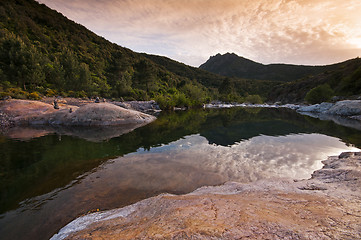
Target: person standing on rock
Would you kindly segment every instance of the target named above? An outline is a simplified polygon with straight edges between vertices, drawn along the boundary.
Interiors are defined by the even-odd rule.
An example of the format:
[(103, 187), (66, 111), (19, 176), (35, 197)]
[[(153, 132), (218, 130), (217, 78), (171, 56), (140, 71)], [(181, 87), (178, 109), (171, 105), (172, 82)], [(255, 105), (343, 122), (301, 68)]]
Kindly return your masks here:
[(56, 98), (54, 101), (54, 109), (59, 109), (58, 103)]

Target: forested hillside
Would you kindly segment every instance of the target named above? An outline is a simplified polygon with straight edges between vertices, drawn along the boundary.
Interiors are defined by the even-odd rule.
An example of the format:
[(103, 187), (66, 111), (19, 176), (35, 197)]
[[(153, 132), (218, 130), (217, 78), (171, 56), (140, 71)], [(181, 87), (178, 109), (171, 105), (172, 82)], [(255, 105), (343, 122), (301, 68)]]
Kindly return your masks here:
[(143, 100), (156, 99), (164, 109), (176, 106), (198, 106), (213, 99), (219, 99), (225, 101), (244, 101), (258, 103), (264, 101), (302, 101), (311, 89), (327, 83), (329, 87), (334, 89), (332, 93), (346, 96), (360, 94), (360, 60), (356, 59), (338, 64), (317, 67), (280, 64), (263, 65), (233, 54), (217, 55), (211, 58), (199, 68), (194, 68), (165, 57), (138, 53), (110, 42), (44, 5), (32, 0), (0, 0), (0, 98), (11, 96), (17, 98), (26, 98), (37, 99), (42, 96), (100, 97), (129, 100)]
[(303, 102), (305, 100), (311, 103), (315, 103), (330, 100), (333, 96), (337, 96), (340, 98), (356, 98), (361, 97), (361, 58), (355, 58), (339, 64), (332, 69), (316, 75), (312, 75), (296, 81), (279, 85), (270, 91), (268, 98), (271, 101), (280, 101), (286, 103), (291, 103)]
[[(325, 101), (329, 101), (336, 95), (337, 99), (350, 98), (358, 98), (361, 94), (361, 60), (358, 58), (335, 64), (322, 66), (306, 66), (282, 64), (273, 64), (265, 65), (240, 57), (235, 54), (228, 53), (223, 55), (219, 54), (210, 58), (207, 62), (200, 66), (200, 68), (225, 76), (233, 77), (230, 85), (242, 96), (246, 92), (253, 94), (261, 95), (263, 99), (270, 102), (297, 103), (303, 102), (314, 103)], [(254, 79), (253, 81), (239, 79), (244, 78)]]
[(103, 38), (98, 36), (84, 27), (68, 19), (61, 14), (33, 0), (1, 0), (0, 5), (0, 88), (1, 95), (10, 95), (21, 98), (31, 97), (35, 98), (39, 95), (58, 95), (80, 97), (101, 96), (111, 98), (118, 98), (143, 100), (153, 98), (158, 98), (175, 102), (188, 105), (199, 104), (210, 99), (210, 92), (195, 79), (175, 74), (138, 53), (112, 43)]
[[(280, 85), (282, 82), (278, 81), (266, 80), (250, 79), (233, 77), (233, 78), (218, 75), (199, 68), (194, 68), (165, 57), (155, 56), (157, 55), (142, 54), (146, 57), (170, 71), (177, 74), (177, 75), (191, 79), (195, 79), (203, 85), (208, 87), (212, 91), (212, 95), (217, 97), (220, 100), (230, 102), (241, 102), (245, 101), (259, 103), (266, 99), (273, 87)], [(255, 101), (255, 95), (258, 95), (256, 101)]]

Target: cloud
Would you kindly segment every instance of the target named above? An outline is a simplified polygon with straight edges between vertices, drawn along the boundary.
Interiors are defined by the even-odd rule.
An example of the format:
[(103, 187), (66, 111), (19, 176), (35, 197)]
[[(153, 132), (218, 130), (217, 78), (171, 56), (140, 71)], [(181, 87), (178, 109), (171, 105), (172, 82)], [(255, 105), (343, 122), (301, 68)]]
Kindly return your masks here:
[(233, 52), (248, 58), (265, 63), (278, 62), (305, 64), (323, 64), (336, 62), (361, 55), (361, 2), (357, 0), (322, 0), (318, 1), (304, 0), (256, 0), (252, 1), (232, 0), (219, 1), (215, 0), (112, 0), (42, 0), (40, 1), (60, 11), (70, 18), (84, 25), (93, 31), (112, 41), (137, 51), (164, 55), (197, 66), (216, 53)]
[[(310, 178), (312, 172), (322, 168), (321, 161), (327, 159), (328, 156), (334, 156), (346, 151), (353, 151), (357, 150), (356, 148), (348, 147), (336, 138), (318, 134), (296, 134), (298, 135), (276, 136), (278, 137), (266, 136), (260, 136), (236, 143), (229, 147), (221, 146), (213, 144), (209, 144), (206, 138), (196, 135), (188, 136), (163, 147), (153, 148), (148, 152), (131, 154), (122, 159), (123, 162), (130, 158), (133, 164), (135, 160), (138, 164), (155, 160), (159, 161), (158, 170), (162, 164), (168, 164), (176, 166), (183, 166), (194, 170), (188, 173), (190, 179), (194, 179), (200, 174), (205, 177), (209, 176), (209, 181), (214, 176), (218, 176), (218, 184), (228, 181), (248, 182), (275, 177), (283, 177), (297, 179), (301, 179)], [(166, 174), (175, 175), (181, 170), (177, 168), (171, 168)], [(158, 172), (156, 175), (160, 176), (163, 174)], [(174, 173), (169, 174), (169, 171), (174, 171)]]

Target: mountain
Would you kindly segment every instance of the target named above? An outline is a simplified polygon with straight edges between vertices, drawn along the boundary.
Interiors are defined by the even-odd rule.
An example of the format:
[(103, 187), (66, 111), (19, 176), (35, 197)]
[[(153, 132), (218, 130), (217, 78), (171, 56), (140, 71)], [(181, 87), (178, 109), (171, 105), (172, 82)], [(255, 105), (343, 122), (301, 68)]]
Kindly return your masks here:
[(58, 95), (79, 97), (102, 96), (108, 98), (118, 98), (144, 100), (152, 98), (158, 98), (182, 105), (199, 104), (210, 98), (208, 89), (198, 82), (205, 82), (205, 79), (211, 79), (215, 82), (221, 82), (223, 77), (178, 63), (177, 70), (171, 67), (167, 68), (160, 64), (170, 61), (161, 57), (148, 57), (112, 43), (90, 31), (81, 25), (69, 20), (61, 14), (33, 0), (0, 0), (0, 98), (9, 95), (19, 98), (36, 98), (40, 95)]
[(163, 56), (152, 55), (143, 53), (142, 55), (157, 64), (162, 66), (169, 71), (183, 77), (190, 79), (195, 79), (199, 82), (205, 86), (210, 87), (218, 87), (225, 78), (224, 76), (221, 76), (199, 68), (192, 67)]
[(309, 75), (315, 75), (333, 68), (335, 65), (321, 66), (305, 66), (301, 65), (281, 64), (272, 64), (266, 65), (252, 61), (248, 59), (238, 56), (233, 53), (227, 53), (222, 55), (218, 54), (209, 58), (210, 59), (200, 66), (200, 68), (223, 76), (243, 78), (252, 79), (267, 80), (289, 82), (294, 81)]
[(282, 83), (278, 81), (247, 79), (243, 78), (231, 78), (218, 75), (199, 68), (195, 68), (173, 60), (168, 58), (154, 55), (143, 54), (145, 57), (162, 66), (169, 71), (174, 73), (180, 76), (190, 79), (195, 79), (202, 84), (212, 91), (213, 95), (217, 97), (217, 99), (225, 101), (243, 101), (242, 97), (249, 95), (259, 95), (265, 99), (266, 99), (273, 87), (277, 86)]
[[(165, 57), (134, 52), (126, 48), (110, 42), (44, 5), (32, 0), (0, 0), (0, 98), (8, 97), (37, 99), (41, 96), (52, 96), (91, 97), (100, 96), (108, 98), (131, 100), (144, 100), (155, 99), (164, 108), (200, 105), (212, 99), (219, 99), (225, 101), (241, 101), (254, 99), (258, 101), (270, 99), (291, 99), (290, 94), (297, 95), (300, 100), (305, 93), (323, 81), (336, 88), (336, 93), (347, 95), (359, 94), (357, 64), (352, 67), (345, 67), (349, 62), (325, 66), (301, 66), (282, 64), (264, 65), (229, 53), (212, 57), (198, 69)], [(329, 78), (338, 79), (339, 83), (332, 82)], [(323, 78), (321, 72), (326, 72)]]

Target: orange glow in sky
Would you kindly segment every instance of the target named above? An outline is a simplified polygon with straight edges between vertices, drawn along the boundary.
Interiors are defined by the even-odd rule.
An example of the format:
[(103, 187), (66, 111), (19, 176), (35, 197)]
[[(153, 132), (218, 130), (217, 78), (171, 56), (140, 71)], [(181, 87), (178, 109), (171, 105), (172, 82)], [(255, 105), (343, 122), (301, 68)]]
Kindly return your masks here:
[(136, 51), (168, 56), (173, 59), (195, 66), (199, 65), (207, 60), (210, 56), (218, 53), (233, 52), (241, 56), (263, 63), (288, 63), (313, 65), (334, 63), (361, 56), (361, 0), (355, 0), (213, 0), (38, 0), (109, 40)]

